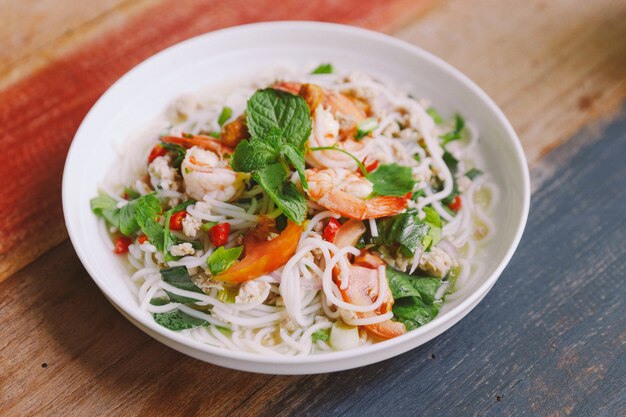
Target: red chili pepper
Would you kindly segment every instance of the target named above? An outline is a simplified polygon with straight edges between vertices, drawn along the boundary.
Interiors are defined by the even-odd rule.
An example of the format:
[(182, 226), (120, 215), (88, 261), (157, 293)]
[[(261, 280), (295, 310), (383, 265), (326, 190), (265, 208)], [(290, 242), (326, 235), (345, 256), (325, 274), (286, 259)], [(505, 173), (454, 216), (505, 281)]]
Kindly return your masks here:
[(187, 215), (186, 211), (182, 210), (172, 214), (170, 218), (169, 226), (170, 230), (172, 230), (179, 231), (183, 229), (182, 221), (186, 216)]
[(138, 243), (141, 244), (145, 243), (148, 239), (146, 235), (140, 235), (138, 239)]
[(335, 219), (331, 217), (327, 225), (324, 230), (323, 235), (323, 239), (330, 242), (333, 242), (336, 234), (340, 227), (341, 227), (341, 223)]
[(408, 193), (404, 195), (404, 198), (408, 200), (409, 198), (410, 200), (413, 194), (412, 190), (411, 192), (410, 190)]
[(231, 226), (230, 223), (221, 223), (212, 227), (208, 232), (209, 238), (212, 244), (216, 247), (222, 246), (226, 244), (228, 240), (229, 235)]
[(448, 206), (451, 210), (457, 212), (461, 209), (462, 205), (462, 200), (460, 196), (455, 196), (454, 199)]
[(376, 160), (374, 162), (366, 166), (366, 170), (369, 174), (370, 173), (378, 168), (379, 162), (380, 161)]
[(168, 150), (161, 145), (159, 144), (158, 144), (154, 146), (149, 155), (148, 160), (149, 163), (153, 162), (157, 157), (163, 156), (167, 154)]
[(113, 253), (118, 254), (123, 254), (128, 252), (128, 248), (129, 246), (132, 242), (130, 238), (123, 236), (118, 236), (116, 239), (115, 237)]

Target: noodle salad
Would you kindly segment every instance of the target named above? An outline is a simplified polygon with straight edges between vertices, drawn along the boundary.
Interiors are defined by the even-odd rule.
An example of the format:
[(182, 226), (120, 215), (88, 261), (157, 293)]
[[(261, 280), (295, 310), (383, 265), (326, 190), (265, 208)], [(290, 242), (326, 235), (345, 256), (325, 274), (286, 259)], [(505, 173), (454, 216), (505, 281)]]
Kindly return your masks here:
[(476, 147), (479, 132), (459, 115), (445, 121), (431, 105), (360, 72), (339, 73), (328, 63), (308, 73), (273, 74), (202, 99), (186, 96), (176, 101), (152, 132), (129, 144), (90, 205), (101, 225), (102, 235), (112, 251), (127, 260), (129, 271), (126, 280), (141, 309), (150, 313), (158, 324), (204, 343), (227, 349), (275, 355), (291, 355), (350, 349), (400, 336), (435, 319), (446, 298), (455, 297), (470, 275), (480, 273), (480, 249), (496, 232), (488, 214), (497, 199), (497, 189), (482, 170)]

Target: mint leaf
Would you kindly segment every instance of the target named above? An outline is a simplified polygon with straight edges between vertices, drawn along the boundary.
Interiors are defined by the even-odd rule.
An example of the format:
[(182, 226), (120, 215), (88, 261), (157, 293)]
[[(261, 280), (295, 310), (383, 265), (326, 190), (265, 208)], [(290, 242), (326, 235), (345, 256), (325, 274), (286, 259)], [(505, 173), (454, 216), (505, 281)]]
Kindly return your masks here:
[(297, 223), (301, 224), (305, 217), (306, 211), (306, 201), (303, 195), (297, 189), (293, 183), (287, 181), (287, 172), (285, 166), (280, 163), (274, 163), (254, 173), (253, 178), (264, 190), (288, 218)]
[(253, 137), (248, 140), (241, 141), (237, 146), (231, 160), (231, 166), (235, 171), (242, 172), (252, 172), (261, 169), (271, 163), (276, 161), (281, 151), (281, 145), (283, 144), (282, 133), (279, 128), (273, 128), (269, 130), (264, 138)]
[(367, 179), (373, 183), (373, 189), (376, 194), (387, 196), (396, 196), (401, 197), (412, 191), (415, 184), (413, 177), (411, 168), (399, 165), (394, 163), (395, 164), (390, 164), (382, 165), (373, 172), (367, 175)]
[(298, 148), (302, 148), (308, 139), (311, 131), (311, 120), (309, 108), (304, 98), (282, 91), (269, 88), (263, 90), (259, 90), (247, 101), (247, 125), (251, 136), (261, 138), (266, 136), (271, 129), (279, 128), (287, 142), (294, 145)]
[(166, 313), (157, 313), (153, 314), (154, 320), (162, 326), (174, 331), (178, 331), (201, 326), (208, 326), (209, 324), (207, 321), (194, 317), (179, 310), (174, 310)]
[(327, 63), (326, 64), (322, 64), (312, 71), (311, 74), (330, 74), (334, 72), (334, 69), (332, 65), (333, 64)]
[(218, 121), (219, 126), (221, 127), (231, 118), (233, 109), (227, 106), (222, 109), (222, 111), (219, 116)]
[(207, 259), (207, 264), (212, 275), (217, 275), (221, 273), (231, 267), (237, 260), (241, 254), (243, 250), (243, 246), (233, 247), (235, 248), (225, 249), (221, 246), (213, 252)]
[(303, 187), (305, 189), (309, 188), (308, 187), (305, 174), (305, 165), (304, 152), (299, 150), (290, 144), (285, 144), (281, 150), (282, 155), (292, 164), (298, 173)]

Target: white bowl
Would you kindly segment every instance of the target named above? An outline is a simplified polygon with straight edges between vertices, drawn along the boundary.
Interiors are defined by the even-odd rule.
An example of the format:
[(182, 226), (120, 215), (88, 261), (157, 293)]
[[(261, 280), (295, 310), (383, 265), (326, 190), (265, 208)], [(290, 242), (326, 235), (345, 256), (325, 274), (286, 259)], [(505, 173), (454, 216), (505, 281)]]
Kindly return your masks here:
[[(247, 25), (219, 31), (193, 38), (162, 51), (134, 68), (114, 84), (95, 104), (80, 126), (69, 151), (63, 178), (63, 209), (68, 232), (77, 254), (94, 281), (116, 308), (138, 327), (159, 341), (190, 356), (218, 365), (241, 370), (277, 374), (302, 374), (338, 371), (374, 363), (401, 354), (434, 338), (456, 323), (477, 305), (495, 283), (517, 246), (526, 223), (530, 197), (529, 175), (522, 147), (507, 118), (486, 94), (463, 74), (438, 58), (414, 46), (386, 35), (342, 25), (306, 22), (283, 22)], [(330, 62), (343, 69), (359, 69), (372, 75), (384, 77), (408, 88), (417, 97), (429, 98), (443, 114), (460, 113), (476, 124), (481, 134), (479, 148), (501, 192), (500, 202), (493, 217), (498, 232), (488, 246), (483, 276), (473, 277), (454, 301), (446, 302), (435, 320), (400, 337), (354, 350), (299, 357), (279, 357), (231, 351), (206, 345), (157, 325), (148, 312), (142, 311), (124, 283), (123, 274), (127, 273), (119, 260), (105, 245), (98, 232), (96, 218), (90, 210), (89, 199), (97, 194), (97, 185), (104, 177), (116, 158), (112, 142), (125, 139), (158, 117), (168, 104), (183, 93), (196, 91), (243, 76), (251, 76), (278, 63), (289, 62), (301, 66), (319, 62)]]

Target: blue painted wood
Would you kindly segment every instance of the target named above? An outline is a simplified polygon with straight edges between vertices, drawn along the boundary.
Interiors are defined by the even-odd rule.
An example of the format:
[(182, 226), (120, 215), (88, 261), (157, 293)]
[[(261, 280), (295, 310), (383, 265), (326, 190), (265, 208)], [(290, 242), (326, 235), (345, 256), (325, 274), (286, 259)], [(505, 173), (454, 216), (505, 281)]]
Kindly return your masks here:
[[(571, 159), (562, 156), (571, 154), (565, 149), (558, 149), (547, 157), (546, 163), (560, 164), (552, 177), (546, 180), (533, 196), (528, 226), (518, 251), (494, 288), (477, 308), (452, 329), (422, 347), (382, 363), (336, 374), (302, 377), (275, 377), (246, 404), (265, 405), (263, 415), (413, 416), (417, 415), (470, 416), (626, 416), (626, 116), (606, 128), (600, 140), (585, 146), (587, 134), (582, 134), (567, 146), (584, 145)], [(285, 386), (278, 396), (272, 395), (271, 385)], [(251, 409), (241, 406), (232, 415), (246, 414)]]

